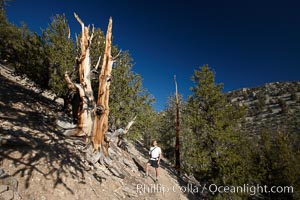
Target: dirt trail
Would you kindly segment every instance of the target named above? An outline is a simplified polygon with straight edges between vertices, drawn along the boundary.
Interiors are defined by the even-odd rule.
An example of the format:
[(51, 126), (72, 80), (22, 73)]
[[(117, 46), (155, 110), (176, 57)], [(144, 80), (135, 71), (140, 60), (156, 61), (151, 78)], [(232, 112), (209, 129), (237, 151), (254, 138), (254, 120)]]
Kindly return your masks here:
[[(19, 77), (14, 76), (12, 70), (1, 65), (0, 72), (0, 167), (9, 175), (15, 178), (18, 182), (18, 192), (21, 198), (25, 200), (55, 200), (60, 199), (69, 200), (79, 199), (91, 200), (102, 199), (106, 200), (115, 199), (188, 199), (200, 199), (198, 195), (194, 195), (188, 192), (185, 193), (181, 191), (181, 187), (186, 187), (187, 183), (180, 180), (175, 174), (171, 167), (167, 163), (162, 161), (159, 183), (155, 185), (151, 176), (145, 179), (144, 176), (143, 166), (146, 161), (145, 157), (147, 150), (142, 147), (139, 143), (129, 145), (129, 152), (133, 159), (138, 160), (141, 164), (137, 164), (138, 171), (130, 171), (130, 176), (126, 177), (122, 179), (114, 176), (106, 167), (98, 163), (95, 167), (91, 167), (85, 160), (76, 144), (77, 140), (68, 139), (62, 136), (55, 123), (58, 114), (61, 114), (59, 110), (61, 106), (58, 102), (53, 102), (53, 96), (48, 92), (40, 93), (38, 89), (31, 83)], [(154, 169), (150, 168), (150, 175), (154, 176)], [(1, 196), (5, 193), (0, 192), (0, 199), (10, 198)], [(11, 196), (13, 200), (19, 198)]]

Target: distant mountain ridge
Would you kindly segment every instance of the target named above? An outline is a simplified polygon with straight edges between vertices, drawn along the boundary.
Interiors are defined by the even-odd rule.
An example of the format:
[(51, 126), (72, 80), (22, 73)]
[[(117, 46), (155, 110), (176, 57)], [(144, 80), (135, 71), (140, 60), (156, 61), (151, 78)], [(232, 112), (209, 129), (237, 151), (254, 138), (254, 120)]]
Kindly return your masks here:
[(300, 80), (295, 82), (277, 82), (267, 83), (261, 86), (253, 88), (244, 88), (236, 90), (226, 93), (230, 101), (234, 103), (234, 102), (247, 107), (247, 110), (245, 126), (246, 131), (252, 134), (256, 134), (264, 128), (274, 131), (280, 129), (291, 130), (300, 133)]

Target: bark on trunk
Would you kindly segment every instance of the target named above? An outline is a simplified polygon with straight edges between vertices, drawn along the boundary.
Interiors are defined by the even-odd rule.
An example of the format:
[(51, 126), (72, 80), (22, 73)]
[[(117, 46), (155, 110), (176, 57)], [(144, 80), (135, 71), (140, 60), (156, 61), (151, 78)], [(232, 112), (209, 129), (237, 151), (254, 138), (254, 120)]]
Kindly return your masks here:
[(90, 50), (90, 46), (92, 35), (90, 38), (89, 33), (89, 27), (85, 27), (84, 24), (79, 17), (75, 14), (74, 15), (77, 20), (81, 25), (82, 30), (81, 45), (81, 54), (78, 61), (79, 67), (79, 72), (80, 84), (75, 84), (75, 85), (79, 91), (79, 94), (81, 99), (82, 105), (82, 109), (80, 109), (79, 117), (78, 122), (78, 128), (82, 130), (86, 136), (91, 136), (92, 131), (92, 127), (94, 115), (94, 98), (92, 89), (91, 84), (90, 75), (91, 71)]
[[(85, 156), (85, 160), (90, 164), (99, 169), (99, 163), (107, 167), (112, 174), (120, 178), (130, 177), (132, 173), (139, 171), (135, 163), (142, 163), (138, 158), (132, 159), (132, 156), (129, 151), (133, 148), (122, 136), (125, 135), (133, 124), (136, 117), (128, 123), (125, 129), (119, 129), (113, 132), (108, 132), (109, 98), (112, 65), (116, 57), (112, 58), (111, 54), (112, 20), (110, 17), (105, 44), (106, 44), (101, 71), (99, 78), (99, 82), (97, 102), (96, 104), (94, 100), (91, 84), (91, 73), (90, 50), (90, 45), (93, 37), (93, 33), (89, 37), (89, 28), (84, 26), (84, 24), (79, 17), (75, 13), (75, 17), (82, 27), (82, 35), (80, 44), (81, 48), (80, 54), (77, 58), (77, 62), (78, 66), (80, 83), (73, 83), (67, 73), (65, 73), (65, 80), (68, 88), (74, 91), (78, 91), (80, 98), (80, 105), (74, 109), (79, 107), (78, 116), (78, 123), (76, 127), (72, 124), (68, 122), (68, 118), (62, 118), (61, 120), (57, 120), (57, 125), (64, 129), (64, 135), (71, 136), (88, 136), (90, 139), (89, 143), (85, 143), (81, 140), (72, 142)], [(94, 70), (98, 68), (100, 57), (96, 66)]]
[[(90, 45), (93, 37), (94, 27), (91, 35), (89, 35), (89, 27), (85, 27), (81, 19), (74, 13), (75, 17), (80, 24), (82, 29), (82, 34), (80, 44), (81, 49), (80, 54), (77, 58), (77, 62), (79, 71), (79, 76), (80, 84), (73, 83), (67, 73), (65, 75), (65, 80), (69, 89), (74, 90), (78, 89), (81, 100), (80, 108), (78, 112), (78, 119), (77, 130), (69, 131), (66, 135), (82, 136), (84, 135), (91, 139), (94, 151), (98, 151), (100, 146), (106, 156), (108, 154), (108, 143), (104, 140), (108, 127), (109, 103), (109, 92), (112, 67), (114, 60), (111, 55), (111, 50), (112, 44), (111, 40), (112, 34), (112, 18), (110, 18), (105, 43), (105, 50), (101, 72), (99, 76), (99, 83), (97, 103), (95, 103), (91, 84), (91, 73), (90, 50)], [(98, 67), (100, 58), (99, 59), (96, 67)]]
[(107, 32), (106, 37), (105, 45), (105, 50), (101, 72), (99, 76), (99, 83), (97, 103), (96, 111), (95, 120), (92, 139), (94, 150), (97, 151), (100, 146), (106, 156), (108, 154), (108, 145), (104, 140), (106, 132), (107, 132), (108, 128), (109, 103), (109, 92), (111, 77), (111, 73), (113, 61), (111, 54), (111, 50), (112, 22), (112, 18), (110, 18)]
[(80, 47), (81, 49), (80, 54), (77, 59), (77, 62), (79, 70), (79, 77), (80, 83), (78, 84), (72, 82), (67, 72), (65, 74), (65, 80), (69, 89), (74, 90), (78, 90), (80, 98), (81, 103), (78, 110), (78, 117), (77, 130), (69, 131), (67, 135), (78, 136), (82, 136), (91, 137), (93, 129), (94, 111), (95, 105), (93, 93), (91, 85), (91, 73), (90, 50), (90, 46), (93, 35), (89, 36), (89, 27), (85, 27), (82, 21), (75, 12), (74, 15), (75, 17), (80, 24), (82, 29), (82, 35), (80, 43)]

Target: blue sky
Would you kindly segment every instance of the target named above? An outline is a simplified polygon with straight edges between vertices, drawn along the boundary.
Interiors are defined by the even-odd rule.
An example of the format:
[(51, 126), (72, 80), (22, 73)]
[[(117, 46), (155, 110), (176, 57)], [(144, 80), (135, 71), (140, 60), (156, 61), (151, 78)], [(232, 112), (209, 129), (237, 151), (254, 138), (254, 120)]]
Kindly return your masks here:
[(155, 109), (159, 110), (163, 109), (167, 101), (168, 96), (173, 95), (175, 90), (172, 76), (177, 75), (179, 91), (186, 98), (191, 94), (189, 90), (192, 85), (190, 78), (195, 70), (204, 64), (208, 64), (216, 72), (216, 81), (224, 84), (224, 92), (244, 87), (255, 87), (268, 82), (281, 81), (300, 81), (300, 2), (288, 0), (283, 1), (269, 0), (238, 0), (209, 0), (205, 1), (197, 0), (174, 1), (162, 0), (143, 1), (139, 0), (98, 1), (86, 0), (47, 0), (43, 1), (31, 0), (15, 0), (7, 5), (7, 15), (10, 22), (19, 25), (21, 21), (25, 22), (31, 30), (39, 32), (40, 27), (45, 28), (50, 21), (50, 17), (59, 14), (65, 13), (69, 21), (72, 33), (79, 33), (80, 27), (73, 17), (73, 12), (77, 13), (86, 24), (93, 24), (106, 32), (109, 17), (113, 16), (113, 29), (114, 43), (124, 50), (129, 50), (135, 63), (133, 70), (143, 76), (143, 84), (156, 99)]

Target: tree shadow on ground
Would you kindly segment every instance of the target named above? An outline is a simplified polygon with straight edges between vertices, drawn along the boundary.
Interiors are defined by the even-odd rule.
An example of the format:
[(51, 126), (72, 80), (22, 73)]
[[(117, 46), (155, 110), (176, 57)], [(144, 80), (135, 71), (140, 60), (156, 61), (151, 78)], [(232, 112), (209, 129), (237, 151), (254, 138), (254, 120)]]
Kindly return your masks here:
[(71, 140), (67, 143), (56, 127), (55, 121), (59, 106), (52, 101), (22, 86), (15, 83), (0, 75), (0, 146), (0, 163), (9, 160), (15, 168), (13, 172), (12, 176), (20, 175), (21, 177), (25, 177), (25, 187), (28, 188), (35, 173), (40, 173), (47, 180), (53, 180), (53, 184), (54, 188), (60, 185), (64, 186), (70, 193), (74, 194), (74, 192), (63, 179), (63, 176), (69, 175), (75, 179), (84, 179), (84, 171), (85, 167), (79, 151), (75, 148)]

